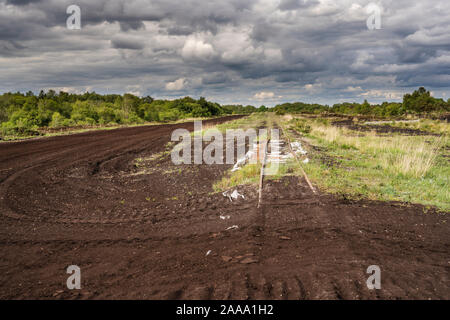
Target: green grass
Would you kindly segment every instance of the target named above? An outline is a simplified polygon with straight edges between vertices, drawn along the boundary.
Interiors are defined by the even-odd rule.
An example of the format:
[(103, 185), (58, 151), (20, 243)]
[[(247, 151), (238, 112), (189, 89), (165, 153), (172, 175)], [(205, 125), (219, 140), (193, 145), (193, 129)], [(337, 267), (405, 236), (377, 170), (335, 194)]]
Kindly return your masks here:
[(264, 113), (254, 113), (250, 115), (239, 119), (227, 122), (217, 125), (216, 127), (219, 131), (224, 132), (228, 129), (241, 129), (246, 130), (250, 128), (254, 128), (255, 130), (260, 127), (264, 125), (264, 124), (267, 120), (267, 115)]
[[(324, 151), (313, 154), (312, 159), (309, 164), (305, 164), (304, 168), (311, 180), (323, 190), (332, 193), (344, 194), (351, 197), (378, 200), (410, 202), (433, 206), (445, 211), (450, 210), (450, 183), (449, 140), (448, 136), (402, 136), (394, 134), (381, 136), (371, 133), (365, 133), (327, 126), (311, 122), (312, 130), (307, 136), (308, 142), (321, 147)], [(333, 165), (324, 164), (323, 158), (333, 159)]]
[[(216, 182), (213, 186), (214, 191), (217, 192), (224, 191), (240, 185), (257, 184), (259, 181), (261, 166), (260, 162), (257, 164), (247, 164), (240, 169), (234, 172), (230, 172), (219, 181)], [(252, 128), (256, 129), (263, 126), (269, 122), (267, 114), (255, 113), (247, 117), (242, 118), (224, 123), (216, 126), (219, 131), (224, 132), (229, 129), (241, 129), (246, 130)]]
[(261, 164), (247, 164), (239, 170), (234, 172), (231, 172), (225, 176), (219, 181), (214, 184), (213, 187), (214, 191), (217, 192), (224, 191), (229, 189), (240, 185), (253, 184), (257, 184), (260, 176)]

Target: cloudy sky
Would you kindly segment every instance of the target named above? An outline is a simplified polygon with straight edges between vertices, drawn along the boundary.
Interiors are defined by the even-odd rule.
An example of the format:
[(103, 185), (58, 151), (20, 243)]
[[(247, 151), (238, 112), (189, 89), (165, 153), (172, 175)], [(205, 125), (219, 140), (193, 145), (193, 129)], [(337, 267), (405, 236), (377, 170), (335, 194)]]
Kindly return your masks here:
[[(403, 94), (423, 85), (437, 97), (450, 98), (450, 0), (392, 0), (372, 1), (380, 9), (381, 29), (368, 30), (367, 21), (376, 11), (371, 1), (341, 0), (147, 0), (0, 0), (0, 92), (48, 89), (63, 90), (73, 92), (95, 91), (101, 93), (131, 93), (159, 98), (173, 98), (189, 95), (195, 97), (202, 96), (221, 103), (235, 103), (271, 106), (280, 102), (293, 101), (317, 102), (331, 104), (342, 101), (400, 101)], [(81, 30), (67, 29), (67, 6), (77, 4), (81, 10)]]

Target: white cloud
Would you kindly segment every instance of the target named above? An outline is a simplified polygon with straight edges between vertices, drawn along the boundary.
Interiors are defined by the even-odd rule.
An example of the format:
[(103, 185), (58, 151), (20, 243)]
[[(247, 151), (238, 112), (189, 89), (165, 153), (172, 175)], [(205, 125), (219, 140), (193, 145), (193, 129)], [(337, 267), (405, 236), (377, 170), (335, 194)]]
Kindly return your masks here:
[(420, 67), (420, 65), (418, 64), (385, 64), (375, 67), (374, 70), (376, 72), (395, 73), (406, 71), (412, 71)]
[(264, 52), (264, 54), (267, 60), (272, 61), (270, 62), (278, 61), (282, 59), (282, 53), (280, 49), (265, 49)]
[(252, 99), (255, 100), (261, 101), (264, 100), (274, 101), (274, 100), (282, 98), (282, 96), (280, 95), (276, 96), (274, 92), (268, 91), (262, 91), (255, 94)]
[(347, 92), (355, 92), (362, 91), (362, 88), (359, 86), (355, 87), (351, 86), (349, 86), (344, 90), (342, 91)]
[(246, 63), (262, 58), (264, 51), (262, 47), (255, 47), (251, 40), (249, 33), (251, 29), (247, 28), (238, 29), (236, 28), (227, 27), (215, 37), (215, 45), (221, 53), (221, 58), (223, 62), (236, 64), (237, 63)]
[(181, 54), (184, 59), (191, 60), (209, 60), (214, 57), (215, 51), (213, 47), (210, 43), (206, 43), (203, 39), (199, 38), (196, 36), (190, 36), (186, 41), (181, 51)]
[(322, 84), (320, 83), (316, 83), (312, 84), (306, 84), (304, 87), (305, 90), (310, 93), (313, 93), (321, 90), (322, 86)]
[(421, 29), (410, 35), (405, 38), (405, 41), (415, 44), (422, 45), (430, 46), (437, 45), (450, 45), (450, 25), (445, 27), (437, 27), (430, 29)]
[(360, 51), (357, 56), (354, 62), (351, 66), (351, 68), (355, 69), (359, 69), (364, 68), (368, 66), (367, 62), (369, 62), (375, 58), (375, 56), (374, 55), (369, 53), (366, 51)]
[(259, 100), (271, 99), (274, 98), (275, 95), (274, 92), (267, 92), (264, 91), (257, 93), (254, 95), (254, 99)]
[(327, 16), (338, 13), (340, 9), (338, 2), (337, 4), (335, 0), (320, 0), (318, 5), (312, 8), (311, 12), (313, 15), (320, 16)]
[(169, 91), (178, 91), (184, 89), (187, 83), (186, 79), (184, 78), (180, 78), (172, 82), (168, 82), (165, 86), (165, 89)]
[(390, 99), (399, 100), (403, 98), (404, 93), (399, 91), (395, 91), (383, 90), (372, 89), (362, 93), (359, 95), (364, 97), (379, 98)]
[(142, 96), (142, 89), (140, 85), (129, 85), (127, 86), (126, 87), (127, 93), (134, 94), (132, 95), (138, 96)]

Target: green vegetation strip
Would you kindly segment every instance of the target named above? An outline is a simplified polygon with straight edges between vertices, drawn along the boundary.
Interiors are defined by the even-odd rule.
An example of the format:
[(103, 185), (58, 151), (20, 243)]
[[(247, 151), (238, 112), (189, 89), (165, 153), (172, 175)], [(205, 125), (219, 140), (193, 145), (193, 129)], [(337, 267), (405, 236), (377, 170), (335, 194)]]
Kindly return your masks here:
[(208, 101), (202, 97), (198, 100), (189, 97), (173, 100), (156, 100), (149, 96), (145, 97), (138, 97), (131, 94), (117, 95), (118, 94), (101, 95), (96, 93), (74, 94), (50, 90), (46, 92), (41, 91), (39, 95), (35, 95), (31, 92), (25, 93), (6, 93), (0, 96), (0, 138), (4, 140), (49, 134), (53, 131), (60, 129), (78, 127), (101, 127), (142, 124), (147, 123), (164, 123), (183, 119), (213, 117), (234, 114), (248, 114), (259, 111), (266, 111), (265, 107), (258, 109), (252, 106), (232, 105), (222, 105)]
[(446, 212), (450, 209), (450, 150), (449, 134), (438, 136), (406, 136), (393, 133), (388, 135), (378, 135), (373, 132), (359, 132), (331, 126), (326, 121), (294, 118), (289, 121), (285, 120), (292, 129), (302, 132), (309, 143), (320, 148), (320, 152), (315, 152), (310, 162), (304, 166), (311, 180), (323, 190), (328, 192), (343, 194), (355, 198), (366, 198), (376, 200), (389, 200), (423, 204), (427, 206), (434, 206)]
[(422, 87), (410, 94), (405, 94), (402, 103), (394, 102), (384, 102), (380, 104), (371, 104), (366, 100), (362, 103), (351, 102), (346, 102), (335, 104), (333, 106), (317, 104), (311, 104), (300, 102), (279, 104), (273, 109), (277, 114), (282, 115), (289, 113), (312, 113), (316, 114), (327, 113), (356, 116), (366, 116), (382, 118), (408, 117), (425, 116), (434, 116), (439, 117), (444, 114), (450, 112), (450, 98), (446, 101), (440, 98), (433, 97), (425, 88)]

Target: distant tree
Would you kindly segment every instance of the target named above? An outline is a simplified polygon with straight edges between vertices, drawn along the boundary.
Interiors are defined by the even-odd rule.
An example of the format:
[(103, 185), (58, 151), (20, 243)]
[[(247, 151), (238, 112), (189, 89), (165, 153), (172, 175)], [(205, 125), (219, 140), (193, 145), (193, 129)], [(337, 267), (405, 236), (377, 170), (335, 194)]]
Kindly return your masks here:
[(425, 89), (424, 87), (420, 87), (419, 89), (415, 91), (411, 94), (404, 95), (403, 104), (404, 110), (407, 112), (414, 112), (418, 113), (438, 111), (446, 111), (450, 110), (448, 101), (447, 103), (442, 99), (437, 99), (431, 96), (430, 92)]
[(155, 100), (150, 96), (145, 96), (147, 97), (143, 97), (142, 100), (143, 103), (147, 103), (149, 104), (153, 102)]
[(268, 109), (265, 105), (261, 105), (258, 109), (258, 112), (264, 112), (268, 110)]

